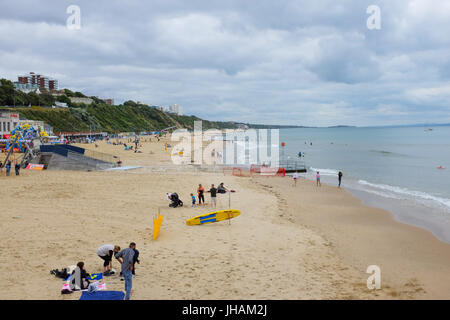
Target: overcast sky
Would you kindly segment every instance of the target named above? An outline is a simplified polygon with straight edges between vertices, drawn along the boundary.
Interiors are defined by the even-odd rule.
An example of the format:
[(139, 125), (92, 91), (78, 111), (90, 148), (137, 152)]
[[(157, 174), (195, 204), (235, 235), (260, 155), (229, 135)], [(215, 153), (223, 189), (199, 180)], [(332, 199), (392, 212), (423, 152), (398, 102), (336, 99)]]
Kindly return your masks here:
[[(450, 0), (317, 0), (303, 1), (224, 0), (220, 1), (172, 0), (94, 0), (87, 1), (43, 0), (0, 0), (0, 76), (16, 81), (18, 75), (32, 71), (59, 79), (60, 88), (67, 88), (103, 98), (114, 98), (117, 104), (129, 99), (152, 105), (168, 106), (175, 103), (181, 105), (185, 114), (193, 114), (205, 119), (242, 121), (254, 123), (322, 126), (343, 124), (350, 125), (378, 125), (432, 122), (450, 122)], [(74, 4), (81, 8), (81, 30), (67, 29), (67, 7)], [(368, 30), (366, 23), (370, 15), (365, 10), (373, 4), (381, 8), (381, 30)]]

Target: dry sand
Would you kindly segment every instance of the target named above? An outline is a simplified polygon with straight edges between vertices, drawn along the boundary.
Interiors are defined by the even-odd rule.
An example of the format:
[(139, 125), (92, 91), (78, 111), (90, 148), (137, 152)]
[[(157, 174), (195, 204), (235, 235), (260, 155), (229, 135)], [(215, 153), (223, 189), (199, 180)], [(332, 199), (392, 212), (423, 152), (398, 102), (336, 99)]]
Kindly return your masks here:
[[(88, 272), (102, 272), (102, 261), (95, 253), (99, 246), (109, 243), (125, 247), (133, 240), (140, 251), (141, 264), (137, 266), (132, 299), (386, 299), (450, 298), (450, 245), (441, 242), (427, 231), (397, 222), (385, 211), (368, 207), (344, 190), (324, 185), (319, 189), (311, 181), (301, 180), (294, 189), (290, 178), (243, 178), (214, 173), (184, 172), (172, 166), (168, 153), (164, 153), (164, 139), (159, 142), (143, 142), (142, 153), (124, 151), (122, 147), (99, 142), (97, 148), (93, 145), (80, 145), (87, 148), (119, 156), (125, 165), (139, 165), (145, 168), (127, 171), (93, 172), (51, 171), (37, 172), (22, 170), (20, 177), (0, 175), (2, 207), (0, 215), (1, 283), (0, 299), (79, 299), (80, 292), (61, 296), (62, 281), (49, 274), (50, 270), (84, 261)], [(242, 215), (230, 221), (200, 226), (186, 226), (185, 219), (213, 210), (208, 207), (191, 208), (189, 194), (201, 183), (206, 187), (220, 182), (237, 191), (232, 196), (232, 208), (242, 210)], [(371, 291), (366, 288), (366, 268), (373, 264), (381, 267), (382, 289)], [(156, 241), (152, 241), (152, 220), (159, 207), (164, 218), (160, 235)], [(186, 205), (181, 208), (169, 208), (165, 192), (177, 192)], [(105, 278), (109, 290), (123, 290), (124, 284), (117, 276)], [(219, 195), (217, 209), (228, 209), (228, 195)], [(119, 262), (113, 260), (113, 268), (120, 270)]]

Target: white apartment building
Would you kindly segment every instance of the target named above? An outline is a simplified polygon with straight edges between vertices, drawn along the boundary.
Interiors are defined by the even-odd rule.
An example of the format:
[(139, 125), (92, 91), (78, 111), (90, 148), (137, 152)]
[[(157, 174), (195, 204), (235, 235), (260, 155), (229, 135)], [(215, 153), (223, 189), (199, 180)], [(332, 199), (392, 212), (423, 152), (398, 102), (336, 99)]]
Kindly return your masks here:
[(182, 115), (182, 107), (176, 104), (169, 106), (169, 112), (174, 113), (178, 115)]

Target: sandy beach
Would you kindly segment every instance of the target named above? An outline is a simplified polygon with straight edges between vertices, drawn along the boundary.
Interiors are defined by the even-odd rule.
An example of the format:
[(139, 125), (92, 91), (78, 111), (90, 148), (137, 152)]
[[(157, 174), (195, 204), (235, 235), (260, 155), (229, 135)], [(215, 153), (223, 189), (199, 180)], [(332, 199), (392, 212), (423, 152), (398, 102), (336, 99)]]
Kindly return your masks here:
[[(142, 168), (126, 171), (21, 171), (21, 176), (0, 177), (2, 187), (0, 193), (3, 207), (0, 214), (0, 247), (4, 258), (0, 261), (2, 289), (0, 299), (79, 299), (80, 292), (61, 296), (62, 281), (49, 273), (52, 269), (65, 267), (84, 260), (88, 272), (102, 272), (103, 262), (95, 253), (99, 246), (110, 243), (126, 247), (132, 241), (136, 242), (142, 264), (137, 265), (132, 299), (450, 299), (450, 245), (440, 241), (427, 231), (395, 221), (389, 212), (367, 206), (343, 189), (325, 185), (319, 188), (311, 181), (301, 179), (294, 189), (291, 177), (234, 177), (218, 172), (201, 172), (176, 168), (164, 148), (165, 139), (149, 142), (143, 137), (141, 152), (123, 151), (124, 147), (98, 142), (98, 146), (83, 144), (78, 146), (119, 156), (125, 166), (142, 166)], [(206, 187), (221, 183), (237, 192), (231, 195), (231, 207), (242, 211), (240, 216), (229, 221), (200, 226), (186, 226), (185, 219), (214, 210), (209, 207), (191, 207), (189, 194), (194, 193), (199, 183)], [(381, 290), (369, 290), (365, 284), (369, 275), (365, 272), (369, 265), (378, 265), (381, 270)], [(159, 209), (164, 218), (159, 239), (152, 241), (152, 220)], [(165, 192), (177, 192), (185, 205), (180, 208), (169, 208)], [(109, 290), (123, 290), (124, 284), (117, 276), (104, 278)], [(219, 195), (217, 209), (228, 209), (228, 195)], [(119, 262), (113, 260), (113, 268), (120, 270)]]

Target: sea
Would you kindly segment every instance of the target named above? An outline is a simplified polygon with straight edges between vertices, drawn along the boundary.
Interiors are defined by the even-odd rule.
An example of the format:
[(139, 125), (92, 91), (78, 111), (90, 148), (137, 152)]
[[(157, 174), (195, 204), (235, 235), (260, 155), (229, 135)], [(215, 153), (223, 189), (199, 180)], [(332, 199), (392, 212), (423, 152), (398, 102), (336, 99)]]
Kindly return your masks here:
[(280, 147), (280, 153), (284, 158), (302, 160), (308, 169), (305, 178), (315, 180), (316, 171), (320, 172), (322, 182), (338, 186), (338, 171), (343, 172), (342, 187), (361, 199), (365, 204), (390, 211), (396, 220), (429, 230), (442, 241), (450, 243), (450, 126), (417, 127), (351, 127), (279, 129), (280, 143), (284, 142), (285, 147)]

